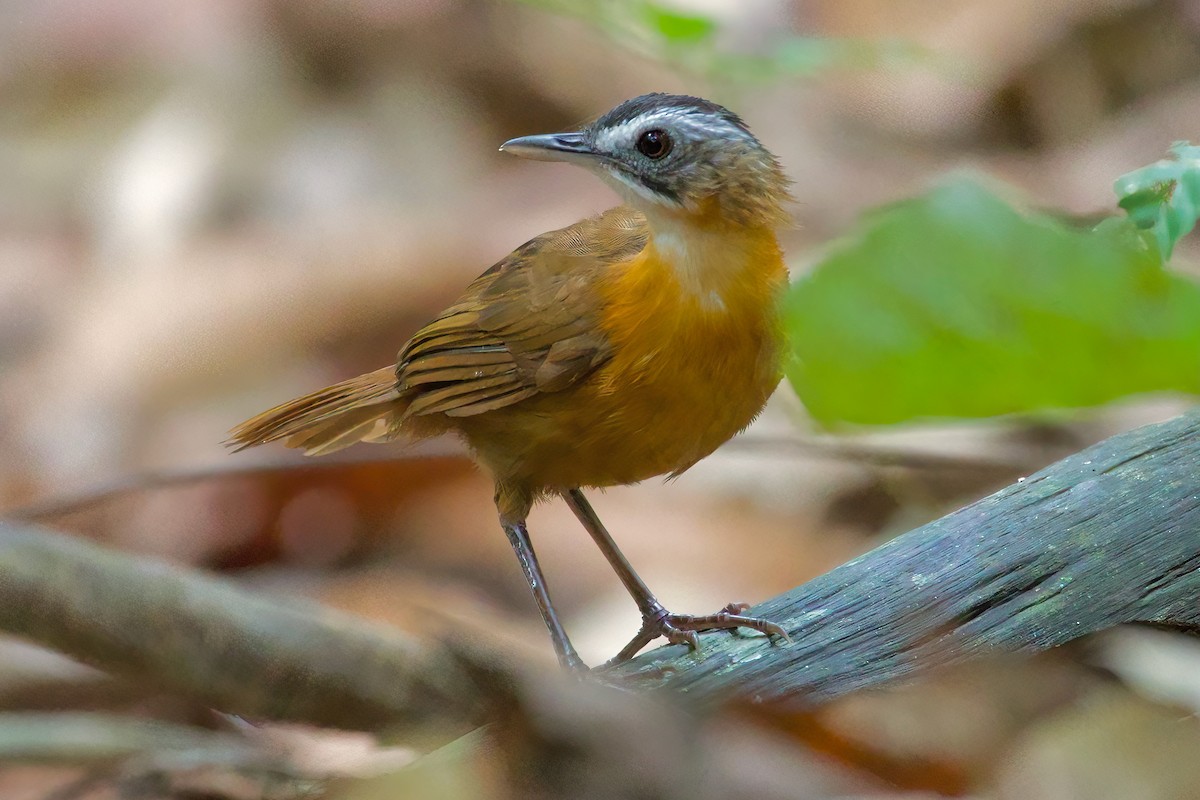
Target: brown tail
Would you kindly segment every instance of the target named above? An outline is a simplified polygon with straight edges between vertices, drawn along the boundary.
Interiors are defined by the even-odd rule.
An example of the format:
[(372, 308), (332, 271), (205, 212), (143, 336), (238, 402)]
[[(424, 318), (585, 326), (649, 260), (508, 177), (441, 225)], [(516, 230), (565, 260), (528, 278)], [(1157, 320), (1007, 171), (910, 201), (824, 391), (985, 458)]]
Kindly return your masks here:
[[(396, 388), (396, 375), (393, 367), (387, 367), (334, 385), (279, 405), (244, 422), (233, 430), (227, 444), (239, 450), (282, 439), (287, 446), (305, 450), (305, 455), (319, 455), (347, 447), (363, 439), (388, 437), (387, 421), (398, 418), (404, 405)], [(379, 430), (379, 422), (384, 421), (384, 430)]]

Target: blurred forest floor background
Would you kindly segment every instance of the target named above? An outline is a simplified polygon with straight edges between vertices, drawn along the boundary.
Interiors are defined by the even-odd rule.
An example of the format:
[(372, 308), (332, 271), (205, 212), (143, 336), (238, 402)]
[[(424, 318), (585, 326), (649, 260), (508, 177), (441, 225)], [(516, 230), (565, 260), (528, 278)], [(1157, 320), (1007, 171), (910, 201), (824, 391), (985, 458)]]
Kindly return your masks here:
[[(275, 447), (232, 457), (221, 445), (230, 426), (275, 403), (390, 362), (403, 341), (489, 265), (532, 236), (616, 204), (608, 189), (581, 171), (517, 161), (495, 151), (510, 136), (560, 130), (647, 90), (708, 95), (740, 112), (794, 180), (796, 225), (783, 242), (798, 275), (867, 208), (912, 194), (946, 171), (970, 167), (1019, 186), (1034, 203), (1084, 216), (1113, 212), (1113, 177), (1159, 157), (1173, 139), (1200, 138), (1200, 6), (1186, 0), (897, 1), (871, 0), (699, 0), (682, 6), (716, 18), (729, 47), (752, 49), (782, 30), (805, 36), (908, 43), (932, 57), (897, 57), (870, 64), (816, 64), (809, 75), (726, 83), (635, 52), (583, 20), (520, 2), (216, 0), (192, 4), (57, 1), (0, 5), (0, 371), (0, 511), (40, 507), (43, 521), (118, 547), (226, 572), (263, 591), (300, 594), (431, 637), (453, 625), (483, 632), (548, 663), (552, 654), (492, 509), (490, 484), (451, 442), (355, 449), (342, 461), (300, 463)], [(1121, 429), (1176, 414), (1183, 401), (1155, 397), (1081, 415), (864, 431), (834, 441), (818, 433), (786, 385), (751, 430), (676, 481), (608, 491), (595, 504), (634, 564), (670, 607), (700, 612), (781, 592), (898, 533)], [(1186, 746), (1200, 744), (1191, 709), (1200, 697), (1197, 651), (1171, 638), (1112, 636), (1100, 671), (1063, 658), (958, 676), (898, 702), (849, 701), (830, 712), (828, 741), (859, 742), (821, 765), (838, 791), (988, 791), (1004, 797), (1200, 797)], [(603, 661), (635, 630), (638, 614), (563, 505), (538, 508), (530, 527), (567, 623), (586, 660)], [(13, 641), (0, 646), (0, 684), (11, 708), (98, 708), (78, 667)], [(0, 769), (0, 797), (41, 798), (81, 774), (69, 764)], [(1101, 729), (1125, 735), (1122, 758), (1145, 782), (1120, 795), (1109, 748)], [(1167, 710), (1107, 680), (1116, 665), (1189, 711)], [(166, 711), (133, 693), (122, 707), (196, 721), (198, 709)], [(199, 481), (152, 482), (142, 476), (219, 472)], [(1196, 245), (1183, 242), (1175, 264), (1195, 263)], [(206, 797), (267, 796), (208, 787)], [(40, 697), (12, 689), (53, 687)]]

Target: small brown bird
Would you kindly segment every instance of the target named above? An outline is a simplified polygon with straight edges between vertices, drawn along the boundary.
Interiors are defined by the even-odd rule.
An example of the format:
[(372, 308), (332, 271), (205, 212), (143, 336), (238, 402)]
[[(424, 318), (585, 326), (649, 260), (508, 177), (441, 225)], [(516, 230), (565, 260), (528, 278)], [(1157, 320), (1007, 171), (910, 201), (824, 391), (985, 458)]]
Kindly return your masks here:
[(454, 304), (414, 335), (400, 351), (398, 363), (285, 403), (249, 420), (232, 431), (231, 444), (242, 448), (280, 440), (309, 454), (329, 453), (358, 442), (458, 433), (495, 479), (498, 512), (564, 667), (583, 668), (555, 612), (524, 522), (534, 501), (561, 495), (598, 545), (642, 611), (642, 629), (613, 660), (627, 660), (657, 636), (696, 647), (696, 630), (744, 627), (787, 638), (784, 630), (770, 621), (741, 615), (746, 606), (734, 603), (714, 615), (696, 616), (669, 613), (629, 565), (581, 492), (581, 488), (632, 484), (654, 476), (680, 474), (752, 422), (781, 378), (782, 337), (776, 302), (787, 278), (775, 230), (786, 222), (787, 183), (776, 158), (761, 145), (738, 116), (717, 104), (691, 96), (648, 94), (622, 103), (580, 131), (513, 138), (500, 149), (526, 158), (573, 163), (593, 172), (618, 192), (628, 204), (534, 238), (483, 273)]

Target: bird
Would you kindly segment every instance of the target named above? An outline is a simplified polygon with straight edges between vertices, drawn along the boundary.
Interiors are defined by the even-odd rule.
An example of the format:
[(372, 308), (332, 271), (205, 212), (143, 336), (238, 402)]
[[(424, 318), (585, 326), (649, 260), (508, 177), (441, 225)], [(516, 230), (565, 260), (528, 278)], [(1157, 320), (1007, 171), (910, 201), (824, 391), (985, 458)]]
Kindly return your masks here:
[(669, 612), (627, 561), (582, 491), (636, 483), (658, 476), (676, 477), (754, 421), (781, 380), (785, 349), (778, 300), (788, 280), (777, 232), (788, 224), (789, 182), (777, 158), (758, 141), (742, 118), (719, 104), (694, 96), (652, 93), (629, 99), (574, 131), (511, 138), (499, 150), (522, 158), (572, 164), (587, 170), (617, 192), (624, 204), (529, 240), (477, 277), (462, 296), (404, 343), (396, 363), (292, 400), (251, 418), (232, 430), (228, 444), (239, 450), (279, 440), (310, 455), (329, 453), (357, 443), (457, 434), (494, 480), (498, 517), (520, 564), (563, 668), (588, 671), (561, 623), (529, 535), (526, 518), (535, 502), (562, 498), (613, 568), (642, 613), (638, 634), (607, 663), (625, 662), (658, 637), (696, 649), (699, 630), (747, 628), (764, 634), (771, 643), (789, 640), (786, 630), (770, 620), (749, 616), (741, 602), (704, 616)]

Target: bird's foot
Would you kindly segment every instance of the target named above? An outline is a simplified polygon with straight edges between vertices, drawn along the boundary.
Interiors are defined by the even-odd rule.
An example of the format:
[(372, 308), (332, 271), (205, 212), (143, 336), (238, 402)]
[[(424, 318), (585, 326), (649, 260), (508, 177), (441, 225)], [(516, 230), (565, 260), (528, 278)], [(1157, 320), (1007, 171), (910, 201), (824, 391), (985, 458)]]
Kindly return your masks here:
[(702, 616), (670, 613), (656, 602), (648, 611), (644, 612), (641, 629), (620, 652), (606, 663), (606, 667), (618, 664), (630, 659), (654, 639), (663, 637), (673, 644), (686, 644), (692, 651), (698, 648), (698, 632), (709, 630), (746, 628), (760, 632), (769, 637), (777, 636), (790, 642), (787, 632), (779, 625), (766, 619), (743, 615), (750, 605), (743, 603), (732, 603), (714, 614)]

